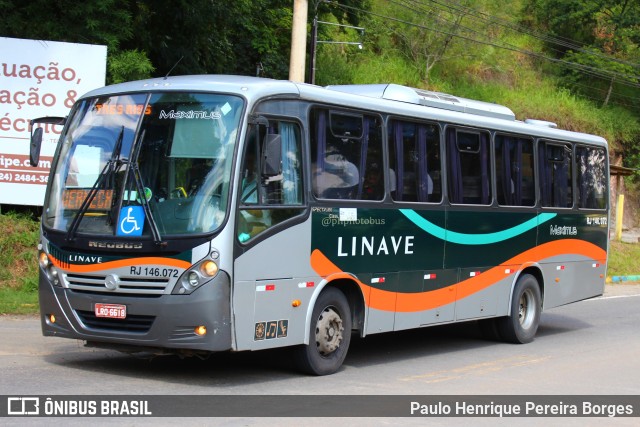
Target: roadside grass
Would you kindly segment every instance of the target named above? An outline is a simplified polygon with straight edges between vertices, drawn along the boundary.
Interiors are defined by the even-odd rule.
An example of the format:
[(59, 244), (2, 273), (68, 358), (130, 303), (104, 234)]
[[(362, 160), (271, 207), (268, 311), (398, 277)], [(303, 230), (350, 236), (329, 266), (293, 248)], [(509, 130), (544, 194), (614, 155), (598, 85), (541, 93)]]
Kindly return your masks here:
[(611, 241), (607, 276), (617, 276), (640, 275), (640, 243), (630, 243), (614, 241)]
[[(38, 280), (37, 247), (39, 228), (38, 221), (27, 215), (8, 212), (0, 215), (0, 269), (0, 314), (34, 314), (38, 312)], [(611, 241), (608, 268), (608, 276), (615, 276), (636, 275), (640, 274), (640, 244), (627, 243)]]
[(38, 279), (37, 246), (39, 231), (39, 222), (26, 214), (8, 212), (0, 215), (0, 314), (27, 314), (36, 313), (38, 309)]

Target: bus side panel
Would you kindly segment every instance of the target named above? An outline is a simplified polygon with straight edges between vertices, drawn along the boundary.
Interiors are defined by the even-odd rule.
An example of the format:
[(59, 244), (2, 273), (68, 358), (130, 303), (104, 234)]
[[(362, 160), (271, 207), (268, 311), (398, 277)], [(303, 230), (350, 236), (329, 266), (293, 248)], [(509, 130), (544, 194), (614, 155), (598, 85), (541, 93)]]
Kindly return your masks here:
[(544, 309), (547, 309), (582, 300), (602, 295), (604, 291), (604, 275), (606, 268), (606, 263), (602, 260), (586, 259), (580, 256), (575, 256), (571, 259), (565, 255), (552, 258), (541, 264), (545, 281)]
[(569, 212), (558, 214), (549, 221), (539, 227), (539, 247), (559, 248), (549, 251), (549, 256), (541, 261), (545, 284), (544, 307), (546, 309), (597, 296), (602, 295), (604, 291), (606, 268), (606, 256), (608, 233), (606, 212), (591, 214)]
[(370, 305), (384, 307), (384, 310), (379, 310), (369, 309), (368, 318), (366, 326), (366, 334), (394, 331), (395, 311), (397, 306), (397, 302), (399, 278), (399, 273), (394, 273), (374, 273), (371, 277), (370, 282), (372, 287), (375, 287), (375, 291), (371, 294), (369, 299)]
[[(456, 295), (447, 290), (448, 299), (442, 297), (443, 291), (437, 288), (455, 284), (455, 280), (450, 280), (444, 285), (432, 285), (425, 287), (425, 276), (444, 280), (442, 273), (444, 242), (441, 236), (434, 236), (430, 229), (443, 235), (445, 223), (445, 213), (440, 208), (418, 211), (410, 209), (330, 208), (313, 208), (312, 251), (332, 265), (330, 272), (342, 272), (356, 277), (366, 298), (367, 314), (365, 334), (369, 334), (418, 327), (424, 323), (423, 316), (438, 318), (438, 314), (426, 314), (427, 310), (449, 304), (453, 307)], [(447, 322), (453, 318), (453, 311), (440, 311)], [(314, 267), (322, 277), (327, 271)]]
[(512, 285), (515, 275), (523, 262), (538, 262), (536, 258), (528, 258), (530, 251), (536, 247), (538, 219), (535, 211), (503, 211), (497, 212), (493, 209), (479, 208), (475, 210), (458, 206), (447, 209), (447, 228), (445, 258), (446, 266), (452, 268), (459, 267), (460, 277), (457, 289), (455, 320), (469, 320), (487, 317), (508, 315)]
[[(270, 236), (252, 247), (235, 260), (234, 271), (233, 304), (237, 350), (254, 350), (278, 347), (303, 343), (307, 327), (307, 316), (321, 280), (310, 267), (309, 261), (310, 233), (310, 220)], [(294, 306), (296, 300), (301, 302), (299, 306)]]
[[(456, 308), (456, 320), (465, 320), (496, 315), (497, 309), (497, 302), (501, 294), (509, 293), (509, 288), (499, 282), (469, 296), (466, 296), (464, 283), (458, 284), (458, 294)], [(490, 267), (484, 268), (466, 268), (460, 269), (460, 278), (461, 282), (468, 278), (480, 276), (483, 272), (488, 271)]]
[(426, 271), (424, 270), (399, 273), (400, 277), (400, 283), (419, 283), (418, 289), (403, 288), (399, 288), (398, 298), (412, 299), (412, 297), (419, 297), (419, 293), (431, 292), (439, 297), (433, 297), (431, 307), (423, 310), (407, 311), (407, 307), (400, 305), (395, 315), (394, 330), (403, 330), (428, 325), (449, 322), (454, 319), (455, 311), (456, 283), (458, 279), (458, 273), (456, 269), (449, 270), (435, 269)]

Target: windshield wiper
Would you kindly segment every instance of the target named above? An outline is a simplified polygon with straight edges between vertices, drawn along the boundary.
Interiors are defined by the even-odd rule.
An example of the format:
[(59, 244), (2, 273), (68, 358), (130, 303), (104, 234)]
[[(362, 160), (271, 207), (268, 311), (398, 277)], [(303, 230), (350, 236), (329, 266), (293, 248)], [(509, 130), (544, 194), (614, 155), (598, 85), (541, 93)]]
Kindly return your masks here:
[[(124, 134), (124, 126), (122, 126), (114, 146), (114, 149), (110, 158), (105, 165), (98, 178), (83, 201), (82, 205), (74, 217), (67, 232), (66, 240), (70, 242), (74, 238), (81, 221), (99, 190), (104, 184), (109, 177), (113, 177), (114, 173), (122, 166), (117, 163), (121, 152)], [(117, 200), (114, 199), (111, 211)]]
[(145, 129), (142, 132), (135, 147), (135, 150), (129, 162), (129, 169), (127, 174), (133, 174), (133, 178), (136, 190), (140, 198), (141, 203), (147, 219), (150, 226), (154, 241), (155, 244), (161, 246), (166, 246), (168, 242), (163, 242), (158, 228), (154, 218), (151, 212), (150, 206), (146, 196), (145, 187), (142, 179), (137, 160), (141, 149), (142, 141), (144, 141)]

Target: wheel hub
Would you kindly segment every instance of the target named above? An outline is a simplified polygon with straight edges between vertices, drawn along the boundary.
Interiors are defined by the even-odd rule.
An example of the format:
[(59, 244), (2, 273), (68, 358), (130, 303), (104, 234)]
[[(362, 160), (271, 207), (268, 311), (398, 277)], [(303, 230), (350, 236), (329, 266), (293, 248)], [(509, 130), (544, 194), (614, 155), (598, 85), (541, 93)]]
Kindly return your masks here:
[(343, 322), (339, 314), (332, 307), (328, 307), (319, 315), (316, 327), (316, 343), (319, 353), (326, 356), (338, 349), (343, 338), (343, 330), (344, 332)]
[(535, 307), (533, 307), (533, 303), (534, 299), (530, 290), (527, 289), (522, 295), (519, 302), (519, 321), (522, 327), (526, 329), (532, 325), (533, 319), (535, 315)]

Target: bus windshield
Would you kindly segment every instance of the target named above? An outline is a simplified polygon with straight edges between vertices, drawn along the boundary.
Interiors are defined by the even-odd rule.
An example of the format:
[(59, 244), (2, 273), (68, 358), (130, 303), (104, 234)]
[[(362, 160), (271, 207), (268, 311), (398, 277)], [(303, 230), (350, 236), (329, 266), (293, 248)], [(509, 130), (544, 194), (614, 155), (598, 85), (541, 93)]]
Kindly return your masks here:
[(214, 232), (223, 222), (229, 194), (232, 161), (243, 104), (242, 98), (228, 95), (172, 92), (168, 93), (132, 94), (96, 97), (80, 101), (68, 120), (68, 125), (61, 139), (61, 145), (52, 180), (49, 198), (43, 213), (44, 226), (60, 231), (92, 235), (141, 236), (164, 236)]

